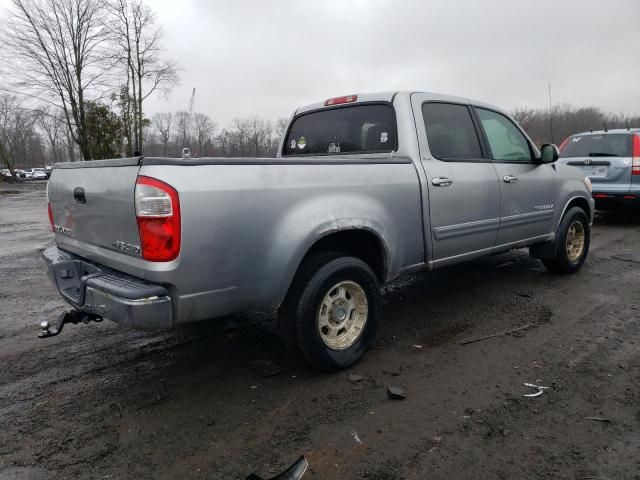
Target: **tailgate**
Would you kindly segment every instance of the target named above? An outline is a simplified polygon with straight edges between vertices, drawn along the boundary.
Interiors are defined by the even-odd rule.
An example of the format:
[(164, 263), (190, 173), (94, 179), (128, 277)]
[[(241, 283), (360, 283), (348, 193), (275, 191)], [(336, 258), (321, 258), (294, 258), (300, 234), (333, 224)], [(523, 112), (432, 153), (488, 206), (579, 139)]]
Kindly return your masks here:
[(138, 256), (136, 250), (140, 244), (134, 204), (134, 190), (139, 169), (140, 158), (69, 163), (56, 165), (52, 173), (48, 186), (48, 196), (53, 219), (56, 242), (61, 248), (81, 256), (87, 256), (98, 247)]
[(603, 157), (591, 158), (572, 158), (566, 164), (578, 167), (590, 178), (595, 190), (599, 190), (611, 192), (627, 193), (630, 187), (632, 166), (630, 157)]

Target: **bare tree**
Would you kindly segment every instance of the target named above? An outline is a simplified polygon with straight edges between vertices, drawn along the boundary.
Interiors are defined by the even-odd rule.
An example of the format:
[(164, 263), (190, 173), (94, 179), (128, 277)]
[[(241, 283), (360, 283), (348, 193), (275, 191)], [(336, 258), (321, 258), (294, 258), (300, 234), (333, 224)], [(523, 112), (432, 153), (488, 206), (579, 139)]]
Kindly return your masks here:
[(233, 125), (246, 141), (249, 148), (249, 155), (260, 156), (264, 151), (266, 146), (270, 146), (273, 129), (270, 121), (266, 121), (257, 115), (252, 117), (244, 119), (236, 119), (233, 121)]
[(49, 163), (55, 163), (63, 161), (63, 149), (66, 149), (64, 131), (66, 127), (60, 111), (49, 107), (44, 107), (39, 111), (38, 120), (38, 128), (42, 132), (50, 153), (50, 159)]
[(16, 166), (32, 166), (34, 154), (41, 146), (40, 140), (34, 128), (38, 117), (33, 111), (24, 107), (15, 96), (0, 95), (0, 155), (4, 164), (12, 173)]
[(179, 111), (175, 113), (175, 143), (176, 155), (180, 152), (182, 148), (186, 147), (191, 148), (191, 143), (192, 139), (190, 138), (191, 124), (191, 115), (186, 111)]
[(13, 0), (13, 8), (8, 16), (2, 23), (5, 63), (11, 70), (11, 78), (17, 79), (17, 87), (31, 96), (59, 107), (62, 111), (71, 136), (79, 146), (84, 159), (92, 159), (91, 147), (88, 137), (85, 114), (87, 101), (94, 100), (101, 95), (109, 67), (110, 55), (108, 51), (109, 31), (105, 28), (106, 14), (103, 0)]
[(113, 29), (117, 43), (120, 49), (120, 58), (126, 66), (126, 74), (127, 82), (125, 87), (126, 93), (124, 97), (128, 107), (128, 111), (132, 112), (133, 145), (134, 151), (140, 151), (143, 144), (144, 121), (143, 102), (153, 93), (157, 90), (168, 92), (178, 81), (177, 69), (175, 63), (162, 59), (162, 49), (160, 44), (162, 36), (162, 30), (156, 23), (156, 18), (151, 9), (140, 0), (112, 0), (110, 6), (116, 20)]
[(169, 111), (168, 113), (158, 113), (153, 116), (152, 122), (156, 129), (158, 133), (159, 138), (162, 143), (162, 148), (163, 156), (167, 157), (168, 153), (168, 146), (171, 134), (172, 128), (172, 122), (173, 116)]
[(195, 113), (192, 118), (192, 122), (195, 136), (195, 140), (197, 144), (196, 156), (205, 156), (204, 148), (210, 141), (216, 129), (216, 125), (207, 114)]

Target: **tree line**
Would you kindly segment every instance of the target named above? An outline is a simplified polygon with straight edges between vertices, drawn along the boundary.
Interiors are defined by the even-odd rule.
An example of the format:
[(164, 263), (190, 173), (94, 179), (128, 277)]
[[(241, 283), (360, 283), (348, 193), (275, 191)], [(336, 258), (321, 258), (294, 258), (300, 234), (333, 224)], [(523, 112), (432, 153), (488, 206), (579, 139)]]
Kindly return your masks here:
[[(240, 157), (247, 156), (270, 157), (275, 156), (281, 138), (285, 131), (287, 119), (267, 120), (258, 115), (237, 119), (222, 128), (206, 113), (182, 111), (158, 113), (148, 118), (144, 116), (134, 125), (126, 113), (96, 102), (87, 102), (85, 109), (86, 135), (95, 159), (129, 156), (128, 143), (134, 136), (127, 129), (138, 130), (141, 153), (148, 156), (160, 156), (181, 157), (183, 147), (189, 147), (193, 157), (219, 156), (224, 157)], [(57, 162), (80, 160), (82, 153), (59, 111), (51, 107), (30, 108), (15, 96), (0, 94), (0, 156), (5, 166), (28, 167), (50, 165)], [(548, 109), (518, 108), (511, 113), (539, 147), (546, 142), (559, 144), (571, 134), (583, 131), (633, 127), (640, 127), (640, 117), (606, 113), (596, 107), (578, 107), (565, 104), (552, 107), (551, 116)]]
[[(9, 168), (47, 165), (61, 161), (85, 160), (140, 155), (180, 156), (183, 147), (189, 147), (194, 156), (273, 156), (286, 126), (286, 119), (267, 120), (257, 115), (237, 119), (222, 128), (207, 113), (186, 111), (159, 113), (149, 118), (145, 113), (146, 102), (153, 94), (168, 94), (179, 80), (177, 63), (165, 58), (162, 46), (162, 30), (153, 11), (141, 0), (11, 0), (11, 6), (0, 21), (0, 163)], [(551, 109), (518, 108), (512, 113), (538, 145), (550, 142), (559, 143), (571, 133), (594, 129), (640, 126), (640, 118), (607, 113), (596, 107), (577, 107), (559, 104)]]
[[(149, 156), (181, 157), (183, 148), (189, 148), (193, 157), (217, 156), (228, 157), (256, 156), (261, 157), (274, 157), (288, 119), (266, 120), (258, 115), (235, 119), (228, 125), (222, 128), (209, 115), (199, 112), (178, 111), (154, 114), (151, 118), (143, 117), (140, 123), (140, 153)], [(83, 159), (82, 151), (70, 132), (58, 110), (51, 108), (30, 108), (18, 96), (0, 94), (0, 165), (8, 169), (39, 167), (65, 161), (74, 161)], [(125, 157), (133, 154), (127, 148), (129, 138), (127, 129), (134, 124), (127, 125), (122, 113), (109, 106), (95, 102), (87, 102), (85, 109), (86, 137), (94, 159)]]
[(568, 104), (554, 105), (550, 114), (549, 109), (536, 109), (525, 107), (516, 108), (511, 114), (538, 146), (547, 143), (555, 143), (559, 146), (562, 141), (571, 135), (580, 132), (587, 132), (593, 130), (602, 130), (631, 127), (640, 128), (640, 115), (632, 116), (621, 114), (604, 113), (600, 108), (592, 106), (584, 107), (578, 107)]
[[(179, 81), (177, 64), (164, 58), (161, 43), (162, 31), (152, 10), (141, 0), (12, 0), (12, 4), (0, 22), (0, 89), (3, 104), (9, 109), (4, 113), (5, 120), (28, 121), (31, 137), (31, 150), (37, 150), (34, 132), (42, 134), (45, 127), (43, 118), (48, 118), (56, 129), (63, 125), (57, 140), (66, 144), (71, 160), (77, 152), (79, 159), (89, 160), (112, 155), (114, 151), (130, 155), (140, 151), (144, 140), (144, 102), (156, 92), (167, 92)], [(15, 146), (16, 134), (9, 124), (0, 137), (0, 153), (4, 162), (11, 168), (11, 162), (21, 162), (19, 148)], [(9, 142), (7, 132), (11, 133), (13, 142)], [(49, 154), (55, 156), (55, 148)]]

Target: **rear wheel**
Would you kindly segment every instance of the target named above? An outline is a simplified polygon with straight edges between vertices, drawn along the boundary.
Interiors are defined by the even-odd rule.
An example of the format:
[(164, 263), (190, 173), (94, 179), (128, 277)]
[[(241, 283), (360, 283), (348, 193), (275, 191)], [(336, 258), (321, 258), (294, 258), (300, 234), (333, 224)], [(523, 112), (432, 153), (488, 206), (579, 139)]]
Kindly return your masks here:
[(300, 352), (307, 362), (318, 370), (327, 371), (345, 368), (357, 362), (374, 342), (378, 321), (380, 305), (380, 293), (375, 275), (369, 266), (361, 260), (356, 258), (323, 253), (307, 259), (300, 268), (291, 290), (287, 296), (279, 314), (282, 333), (289, 346)]
[(556, 247), (555, 257), (551, 259), (546, 259), (542, 262), (548, 270), (554, 273), (563, 274), (571, 274), (577, 272), (581, 267), (586, 259), (588, 253), (590, 242), (590, 229), (587, 216), (581, 208), (577, 207), (573, 207), (566, 213), (559, 226)]

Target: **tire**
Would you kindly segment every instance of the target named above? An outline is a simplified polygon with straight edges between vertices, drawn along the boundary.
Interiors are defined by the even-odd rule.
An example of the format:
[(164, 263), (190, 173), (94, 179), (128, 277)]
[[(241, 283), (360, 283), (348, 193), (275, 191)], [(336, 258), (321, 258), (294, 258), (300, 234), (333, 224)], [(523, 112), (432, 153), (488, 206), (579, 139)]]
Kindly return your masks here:
[(380, 292), (375, 274), (367, 264), (360, 259), (344, 256), (334, 253), (321, 253), (304, 260), (279, 313), (280, 332), (285, 342), (290, 349), (299, 354), (315, 369), (321, 371), (332, 371), (346, 368), (357, 362), (374, 343), (378, 325), (380, 306)]
[[(588, 218), (584, 211), (578, 207), (572, 207), (564, 216), (558, 228), (555, 253), (555, 257), (551, 259), (546, 259), (542, 262), (550, 272), (558, 274), (572, 274), (576, 272), (581, 268), (587, 257), (590, 244), (590, 230)], [(578, 248), (579, 240), (580, 235), (582, 238), (582, 243), (580, 248)]]

